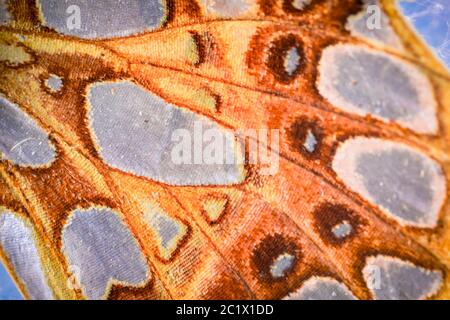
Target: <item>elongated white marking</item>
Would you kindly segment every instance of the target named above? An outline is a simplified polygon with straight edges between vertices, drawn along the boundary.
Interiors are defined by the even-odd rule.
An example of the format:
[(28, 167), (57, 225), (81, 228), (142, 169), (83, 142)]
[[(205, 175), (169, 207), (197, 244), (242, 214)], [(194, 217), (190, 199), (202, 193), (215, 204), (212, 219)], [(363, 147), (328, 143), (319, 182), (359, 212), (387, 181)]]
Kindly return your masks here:
[(43, 267), (41, 261), (35, 242), (35, 236), (31, 226), (12, 212), (0, 208), (0, 245), (5, 253), (15, 272), (25, 287), (28, 295), (31, 299), (42, 300), (49, 300), (53, 299), (53, 295), (43, 271)]
[[(227, 185), (241, 182), (244, 178), (244, 169), (242, 163), (238, 160), (244, 157), (242, 150), (230, 139), (230, 143), (221, 144), (223, 155), (220, 160), (220, 164), (214, 163), (210, 164), (202, 158), (197, 160), (198, 155), (202, 156), (202, 152), (207, 133), (226, 133), (226, 131), (208, 119), (170, 104), (159, 97), (130, 82), (125, 81), (117, 83), (106, 82), (94, 84), (89, 90), (88, 97), (90, 105), (89, 116), (92, 132), (97, 143), (99, 151), (104, 161), (111, 166), (126, 172), (174, 185)], [(188, 148), (182, 148), (183, 154), (188, 157), (188, 161), (180, 163), (174, 156), (174, 152), (179, 149), (180, 145)], [(204, 147), (205, 154), (208, 148)]]
[(405, 127), (420, 133), (435, 134), (439, 125), (436, 116), (437, 104), (431, 83), (427, 77), (419, 71), (417, 67), (401, 59), (379, 51), (360, 46), (347, 44), (331, 46), (325, 49), (319, 65), (320, 77), (317, 84), (320, 94), (337, 108), (363, 116), (369, 115), (387, 122), (394, 121)]
[(86, 210), (78, 209), (73, 212), (62, 232), (63, 253), (65, 254), (72, 269), (79, 270), (79, 274), (74, 275), (81, 286), (84, 294), (87, 298), (96, 300), (106, 298), (113, 283), (121, 283), (125, 285), (143, 285), (149, 277), (149, 270), (144, 257), (135, 239), (126, 225), (122, 222), (117, 213), (110, 209), (92, 207)]
[(357, 300), (347, 287), (343, 284), (334, 279), (330, 278), (322, 277), (312, 277), (305, 282), (298, 290), (290, 294), (283, 299), (288, 300)]
[(297, 71), (300, 66), (301, 56), (297, 47), (293, 47), (287, 51), (286, 56), (284, 62), (284, 66), (285, 70), (289, 76), (291, 76)]
[[(349, 17), (346, 27), (351, 33), (354, 36), (378, 43), (384, 44), (398, 50), (403, 50), (404, 48), (399, 38), (394, 31), (390, 24), (388, 16), (382, 11), (379, 0), (364, 0), (363, 10), (357, 14)], [(378, 23), (370, 23), (372, 19), (379, 20)]]
[(76, 36), (90, 39), (122, 37), (157, 29), (163, 24), (167, 16), (167, 11), (164, 0), (132, 0), (110, 1), (86, 0), (71, 0), (70, 2), (58, 0), (40, 0), (40, 6), (46, 25), (63, 34)]
[(345, 141), (338, 149), (333, 162), (333, 169), (349, 188), (358, 193), (371, 202), (377, 205), (386, 213), (401, 223), (414, 226), (431, 228), (437, 225), (440, 210), (444, 202), (446, 191), (446, 180), (440, 165), (414, 148), (390, 141), (371, 138), (360, 137)]
[(20, 166), (41, 166), (50, 164), (55, 159), (55, 150), (49, 139), (48, 135), (38, 126), (36, 122), (16, 105), (4, 98), (0, 96), (0, 159), (5, 158)]
[(364, 278), (375, 299), (380, 300), (412, 300), (425, 299), (437, 293), (442, 284), (443, 278), (442, 272), (434, 270), (429, 270), (418, 267), (411, 263), (395, 258), (380, 255), (375, 257), (369, 257), (363, 271)]

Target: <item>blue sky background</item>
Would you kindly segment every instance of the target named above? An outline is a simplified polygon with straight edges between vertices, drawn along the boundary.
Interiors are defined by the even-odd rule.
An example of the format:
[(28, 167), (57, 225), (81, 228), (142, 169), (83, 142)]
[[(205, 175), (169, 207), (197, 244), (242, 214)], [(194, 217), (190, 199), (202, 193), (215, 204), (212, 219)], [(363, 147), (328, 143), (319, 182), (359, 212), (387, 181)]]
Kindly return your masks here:
[[(403, 12), (414, 26), (418, 32), (435, 50), (437, 54), (446, 65), (450, 68), (450, 0), (400, 0), (400, 6)], [(0, 300), (22, 299), (20, 295), (5, 269), (0, 262)]]
[(0, 264), (0, 300), (15, 300), (22, 299), (21, 295), (20, 294), (17, 290), (14, 284), (10, 278), (7, 272), (1, 263)]
[(450, 0), (400, 0), (400, 7), (405, 15), (416, 29), (416, 30), (426, 41), (430, 46), (434, 48), (436, 53), (446, 65), (450, 68)]

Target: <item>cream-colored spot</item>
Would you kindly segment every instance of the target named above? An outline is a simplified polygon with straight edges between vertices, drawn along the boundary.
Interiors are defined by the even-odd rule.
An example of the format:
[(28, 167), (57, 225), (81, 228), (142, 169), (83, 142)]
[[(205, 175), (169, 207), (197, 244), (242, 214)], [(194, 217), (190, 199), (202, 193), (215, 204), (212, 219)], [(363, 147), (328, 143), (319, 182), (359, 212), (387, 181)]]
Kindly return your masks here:
[(394, 121), (405, 127), (420, 133), (434, 134), (438, 131), (438, 123), (436, 115), (437, 109), (437, 103), (431, 83), (427, 77), (415, 66), (401, 59), (383, 52), (366, 47), (346, 44), (330, 46), (324, 50), (319, 66), (320, 76), (317, 84), (320, 94), (328, 100), (332, 105), (345, 111), (363, 116), (369, 115), (387, 122)]
[(22, 64), (31, 62), (32, 58), (30, 54), (26, 52), (24, 48), (19, 46), (11, 45), (6, 44), (2, 42), (0, 42), (0, 62), (4, 62), (12, 66), (18, 66)]
[(420, 227), (432, 228), (436, 226), (441, 208), (444, 202), (446, 193), (446, 180), (440, 165), (435, 161), (413, 148), (403, 144), (390, 141), (372, 138), (359, 137), (345, 141), (337, 150), (332, 166), (339, 177), (350, 189), (358, 193), (366, 199), (380, 207), (385, 213), (404, 224)]
[(292, 5), (295, 9), (299, 10), (303, 10), (309, 5), (312, 3), (312, 0), (292, 0)]
[(228, 199), (226, 198), (212, 198), (204, 201), (203, 206), (204, 213), (205, 213), (209, 222), (212, 223), (217, 222), (221, 217), (224, 214), (226, 207), (228, 203)]
[(441, 271), (424, 269), (417, 266), (409, 262), (395, 258), (380, 255), (367, 258), (366, 265), (363, 270), (363, 275), (368, 287), (376, 300), (412, 300), (425, 299), (430, 297), (437, 293), (443, 282), (443, 275)]

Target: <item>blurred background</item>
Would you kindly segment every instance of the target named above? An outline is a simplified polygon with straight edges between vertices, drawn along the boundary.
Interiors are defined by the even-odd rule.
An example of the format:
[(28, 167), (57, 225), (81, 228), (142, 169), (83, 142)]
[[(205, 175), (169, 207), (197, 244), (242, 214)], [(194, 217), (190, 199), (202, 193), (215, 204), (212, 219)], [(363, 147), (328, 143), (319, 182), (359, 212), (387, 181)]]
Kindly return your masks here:
[[(435, 51), (437, 56), (450, 68), (450, 0), (399, 0), (400, 7), (406, 17), (427, 42)], [(20, 295), (5, 269), (0, 262), (0, 300), (12, 300), (21, 299)]]

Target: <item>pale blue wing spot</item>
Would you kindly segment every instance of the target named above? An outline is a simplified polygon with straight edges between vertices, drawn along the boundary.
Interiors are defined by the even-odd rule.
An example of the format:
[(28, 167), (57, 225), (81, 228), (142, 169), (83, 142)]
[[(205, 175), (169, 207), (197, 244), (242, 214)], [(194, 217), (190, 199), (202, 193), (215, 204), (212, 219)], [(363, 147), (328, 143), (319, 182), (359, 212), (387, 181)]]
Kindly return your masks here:
[(10, 211), (0, 210), (0, 245), (6, 255), (17, 275), (24, 285), (30, 298), (40, 300), (52, 300), (53, 296), (48, 284), (42, 268), (41, 260), (35, 242), (35, 236), (33, 230), (23, 221), (17, 216)]
[[(200, 144), (200, 150), (206, 150), (202, 134), (210, 129), (220, 133), (226, 133), (213, 122), (206, 118), (168, 103), (159, 97), (130, 82), (125, 81), (116, 83), (97, 83), (91, 86), (88, 95), (90, 106), (89, 116), (92, 132), (98, 145), (99, 151), (104, 161), (111, 166), (126, 172), (174, 185), (227, 185), (241, 182), (243, 178), (242, 168), (239, 164), (239, 159), (243, 158), (243, 154), (236, 155), (235, 145), (228, 143), (221, 143), (223, 151), (223, 158), (219, 164), (208, 164), (202, 159), (196, 163), (194, 153), (201, 154), (195, 144)], [(183, 130), (190, 138), (187, 147), (189, 155), (189, 161), (181, 163), (174, 160), (173, 152), (181, 142), (173, 138), (176, 130)], [(230, 157), (232, 161), (228, 162)]]
[(46, 165), (53, 161), (56, 155), (55, 150), (49, 139), (48, 134), (27, 114), (16, 105), (4, 98), (0, 96), (0, 159), (5, 158), (18, 165), (25, 166), (41, 166)]
[(148, 278), (149, 268), (135, 238), (133, 236), (128, 228), (113, 210), (105, 208), (91, 208), (84, 210), (75, 210), (64, 228), (62, 235), (63, 251), (67, 258), (79, 284), (87, 298), (96, 300), (104, 298), (111, 281), (116, 281), (130, 285), (142, 285)]
[(163, 24), (167, 16), (167, 11), (164, 0), (132, 0), (110, 1), (86, 0), (40, 0), (41, 9), (46, 25), (63, 34), (92, 39), (122, 37), (157, 29)]

